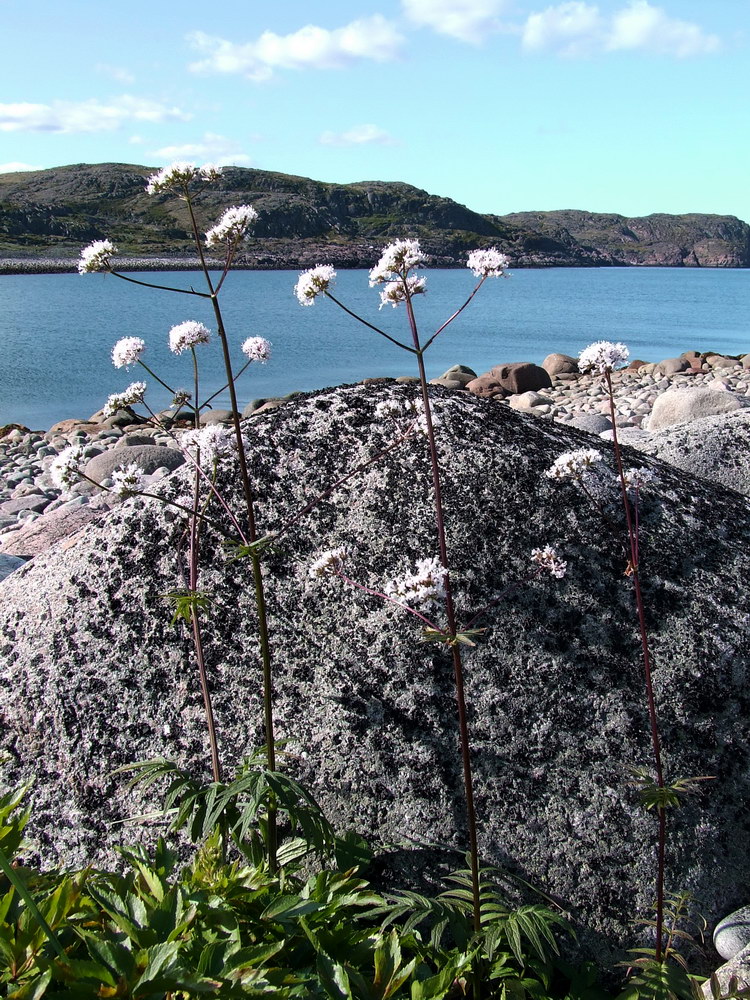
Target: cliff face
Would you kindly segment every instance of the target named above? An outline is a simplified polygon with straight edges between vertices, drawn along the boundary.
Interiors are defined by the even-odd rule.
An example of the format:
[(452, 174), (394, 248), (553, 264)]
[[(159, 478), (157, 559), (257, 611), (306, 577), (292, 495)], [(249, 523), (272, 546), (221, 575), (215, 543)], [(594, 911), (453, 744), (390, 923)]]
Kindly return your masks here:
[(629, 218), (624, 216), (569, 210), (566, 211), (515, 213), (501, 217), (503, 221), (548, 233), (560, 239), (562, 233), (567, 232), (581, 245), (595, 247), (608, 256), (613, 263), (624, 265), (730, 267), (750, 267), (750, 226), (734, 217), (694, 214), (676, 216), (663, 214), (656, 214), (640, 218)]
[[(509, 254), (513, 266), (596, 266), (646, 264), (739, 267), (750, 266), (750, 228), (734, 217), (661, 215), (638, 219), (573, 211), (484, 216), (452, 201), (403, 183), (374, 181), (340, 185), (256, 169), (227, 168), (219, 182), (206, 186), (198, 197), (199, 218), (209, 226), (229, 204), (251, 203), (260, 214), (241, 264), (254, 267), (292, 267), (329, 260), (340, 266), (372, 266), (383, 243), (397, 237), (419, 237), (439, 265), (463, 264), (467, 248), (495, 245)], [(83, 244), (108, 236), (126, 257), (182, 257), (194, 253), (186, 204), (170, 196), (148, 196), (144, 185), (153, 168), (122, 164), (82, 164), (47, 170), (0, 175), (0, 257), (31, 262), (75, 258)]]

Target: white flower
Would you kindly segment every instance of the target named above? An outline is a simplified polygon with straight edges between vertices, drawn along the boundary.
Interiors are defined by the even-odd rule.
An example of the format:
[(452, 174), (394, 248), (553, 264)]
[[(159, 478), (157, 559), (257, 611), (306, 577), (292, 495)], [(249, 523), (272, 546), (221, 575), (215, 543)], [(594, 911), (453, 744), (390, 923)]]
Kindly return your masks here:
[(186, 321), (171, 328), (169, 335), (169, 346), (171, 351), (177, 355), (199, 344), (209, 343), (210, 332), (202, 323), (195, 321)]
[(379, 309), (386, 305), (397, 306), (407, 298), (407, 286), (409, 297), (426, 292), (426, 277), (413, 275), (406, 278), (388, 282), (380, 292), (381, 303)]
[(263, 337), (250, 337), (245, 340), (241, 346), (241, 351), (249, 360), (264, 363), (271, 357), (271, 343)]
[(207, 182), (212, 182), (218, 180), (222, 175), (223, 171), (222, 167), (212, 163), (208, 163), (203, 165), (199, 168), (199, 172), (201, 179)]
[(213, 247), (223, 244), (234, 245), (244, 239), (250, 226), (258, 219), (258, 212), (249, 205), (227, 207), (218, 223), (206, 232), (206, 247)]
[(489, 249), (476, 249), (469, 253), (467, 261), (467, 266), (476, 277), (502, 277), (509, 266), (508, 257), (495, 248)]
[(322, 554), (316, 561), (311, 564), (309, 571), (309, 576), (316, 578), (336, 575), (343, 571), (347, 551), (345, 547), (327, 551)]
[(169, 408), (175, 408), (179, 409), (186, 405), (191, 400), (192, 396), (191, 392), (186, 389), (180, 389), (176, 390)]
[(553, 547), (547, 545), (543, 548), (534, 548), (531, 552), (531, 560), (549, 573), (554, 577), (561, 578), (565, 576), (567, 568), (567, 562), (559, 558), (556, 551)]
[(118, 368), (130, 366), (138, 361), (146, 346), (143, 339), (136, 337), (125, 337), (117, 341), (112, 350), (112, 361), (114, 366)]
[(77, 267), (80, 274), (109, 270), (110, 262), (110, 257), (119, 252), (109, 239), (94, 241), (82, 250)]
[(317, 295), (324, 293), (336, 278), (336, 270), (330, 265), (319, 265), (301, 273), (295, 287), (295, 295), (302, 306), (312, 306)]
[(404, 277), (409, 270), (415, 267), (426, 265), (428, 261), (427, 255), (422, 252), (418, 240), (396, 240), (385, 248), (377, 265), (369, 272), (369, 282), (371, 287), (390, 280), (396, 276)]
[(629, 355), (629, 350), (624, 344), (605, 341), (599, 341), (592, 344), (579, 353), (579, 368), (582, 372), (591, 371), (601, 374), (621, 367), (627, 362)]
[(114, 415), (119, 410), (132, 405), (142, 402), (147, 387), (145, 382), (139, 381), (131, 384), (124, 391), (120, 393), (111, 394), (108, 398), (106, 403), (102, 409), (102, 414), (105, 419)]
[(601, 462), (604, 456), (599, 452), (593, 449), (582, 449), (574, 451), (567, 452), (559, 456), (545, 474), (548, 478), (560, 480), (567, 479), (579, 481), (587, 475), (595, 464)]
[(80, 479), (79, 468), (84, 459), (84, 446), (74, 445), (66, 448), (52, 461), (49, 470), (50, 477), (54, 485), (61, 489), (71, 486)]
[(447, 575), (447, 571), (441, 564), (438, 557), (422, 559), (417, 565), (415, 572), (387, 583), (384, 588), (385, 593), (398, 602), (412, 606), (427, 608), (438, 601), (445, 598), (445, 582)]
[(235, 435), (219, 424), (214, 424), (198, 429), (185, 431), (180, 438), (180, 445), (200, 460), (212, 463), (216, 460), (229, 456), (236, 451), (236, 440)]
[(115, 469), (111, 474), (112, 484), (112, 490), (117, 493), (122, 497), (126, 497), (131, 496), (142, 491), (146, 483), (145, 475), (141, 467), (134, 463), (132, 463), (123, 467)]
[(657, 477), (654, 471), (645, 467), (634, 467), (623, 471), (623, 476), (625, 483), (627, 489), (639, 490), (645, 485), (653, 481)]
[(183, 187), (200, 174), (199, 168), (193, 164), (185, 162), (176, 162), (163, 168), (157, 173), (149, 177), (146, 188), (147, 194), (154, 194), (169, 190), (175, 187)]

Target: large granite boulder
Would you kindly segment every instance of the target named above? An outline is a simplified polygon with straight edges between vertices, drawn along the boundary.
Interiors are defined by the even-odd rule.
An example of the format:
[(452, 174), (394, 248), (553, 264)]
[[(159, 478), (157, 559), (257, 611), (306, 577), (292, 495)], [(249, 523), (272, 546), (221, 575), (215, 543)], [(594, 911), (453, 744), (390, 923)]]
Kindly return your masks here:
[(713, 415), (735, 411), (750, 404), (746, 398), (730, 391), (700, 386), (689, 386), (683, 388), (669, 390), (657, 396), (648, 419), (648, 429), (653, 432), (678, 424)]
[[(654, 892), (656, 822), (638, 804), (627, 767), (651, 762), (632, 586), (620, 543), (573, 486), (551, 481), (543, 473), (565, 450), (591, 446), (591, 436), (547, 421), (533, 421), (470, 394), (432, 389), (440, 421), (445, 503), (459, 619), (465, 623), (501, 591), (529, 576), (529, 550), (550, 542), (570, 563), (563, 581), (546, 577), (515, 589), (478, 622), (490, 630), (465, 657), (481, 853), (485, 862), (505, 866), (553, 896), (572, 917), (583, 953), (607, 966), (639, 937), (631, 922), (649, 911)], [(292, 762), (337, 825), (398, 847), (402, 871), (412, 857), (461, 865), (466, 836), (451, 660), (444, 647), (420, 643), (420, 623), (395, 606), (338, 582), (311, 579), (307, 569), (321, 551), (346, 545), (349, 575), (373, 589), (436, 551), (425, 440), (416, 436), (335, 493), (289, 530), (265, 561), (275, 673), (277, 736), (291, 739)], [(3, 786), (34, 779), (32, 841), (42, 862), (111, 864), (114, 844), (141, 834), (121, 818), (153, 809), (157, 796), (143, 802), (112, 769), (162, 754), (207, 775), (207, 745), (196, 670), (185, 631), (169, 624), (172, 611), (161, 596), (179, 586), (182, 516), (152, 500), (133, 498), (74, 539), (35, 558), (0, 584), (0, 742), (9, 759), (0, 774)], [(711, 923), (744, 903), (750, 872), (750, 745), (749, 622), (750, 508), (744, 497), (660, 464), (658, 488), (641, 497), (641, 562), (654, 664), (654, 680), (668, 778), (709, 774), (717, 777), (669, 817), (668, 886), (691, 891)], [(393, 435), (375, 407), (383, 401), (417, 397), (416, 387), (388, 385), (326, 390), (246, 423), (250, 466), (262, 531), (278, 530), (316, 494), (383, 448)], [(203, 633), (222, 756), (229, 768), (261, 741), (260, 675), (248, 561), (228, 562), (216, 532), (204, 529), (202, 589), (212, 598)], [(185, 468), (155, 487), (167, 497), (184, 498), (190, 476)], [(222, 477), (224, 489), (236, 499), (238, 478), (231, 468)], [(626, 464), (644, 464), (642, 456), (625, 448)]]

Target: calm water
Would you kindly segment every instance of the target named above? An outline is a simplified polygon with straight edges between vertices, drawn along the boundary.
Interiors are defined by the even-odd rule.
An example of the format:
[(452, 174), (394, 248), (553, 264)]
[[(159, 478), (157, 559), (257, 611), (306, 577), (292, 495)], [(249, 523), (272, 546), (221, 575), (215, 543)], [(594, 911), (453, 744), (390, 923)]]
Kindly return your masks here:
[[(608, 269), (518, 270), (507, 280), (489, 280), (465, 312), (437, 339), (427, 355), (428, 376), (435, 377), (455, 362), (468, 365), (478, 372), (505, 361), (540, 361), (556, 350), (573, 355), (596, 339), (623, 340), (634, 357), (657, 361), (693, 348), (735, 354), (750, 351), (750, 270)], [(167, 348), (169, 327), (186, 319), (198, 319), (214, 330), (210, 307), (201, 299), (142, 288), (107, 275), (0, 276), (0, 423), (17, 422), (42, 429), (65, 417), (89, 417), (109, 395), (142, 376), (142, 368), (116, 370), (110, 360), (111, 345), (122, 336), (140, 336), (148, 343), (144, 359), (171, 387), (190, 387), (192, 372), (189, 356), (174, 357)], [(356, 381), (369, 376), (414, 374), (412, 357), (346, 316), (330, 302), (319, 300), (313, 308), (299, 307), (292, 291), (298, 272), (241, 272), (230, 274), (221, 297), (227, 328), (236, 347), (249, 335), (261, 335), (273, 342), (274, 356), (267, 365), (253, 365), (237, 384), (240, 401)], [(420, 327), (425, 334), (436, 328), (463, 300), (473, 286), (468, 270), (429, 271), (428, 294), (418, 300)], [(395, 337), (406, 336), (404, 308), (378, 310), (378, 292), (368, 287), (366, 271), (341, 271), (335, 290), (346, 304)], [(203, 387), (210, 393), (222, 385), (220, 349), (217, 343), (200, 350)], [(175, 272), (133, 276), (201, 290), (199, 273)], [(149, 403), (156, 409), (169, 405), (169, 394), (149, 378)], [(228, 406), (226, 394), (213, 405)]]

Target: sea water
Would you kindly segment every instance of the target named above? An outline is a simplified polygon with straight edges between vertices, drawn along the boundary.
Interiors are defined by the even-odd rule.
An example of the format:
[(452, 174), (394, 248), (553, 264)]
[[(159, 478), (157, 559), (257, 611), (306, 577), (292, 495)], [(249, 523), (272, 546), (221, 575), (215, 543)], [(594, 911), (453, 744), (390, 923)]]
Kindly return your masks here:
[[(750, 271), (727, 269), (625, 268), (515, 270), (507, 279), (488, 279), (468, 307), (437, 338), (426, 355), (428, 377), (435, 377), (457, 362), (481, 373), (496, 364), (515, 361), (541, 362), (552, 351), (574, 355), (598, 338), (625, 342), (633, 357), (654, 362), (692, 348), (734, 354), (750, 352)], [(155, 411), (168, 405), (172, 395), (139, 367), (117, 370), (111, 365), (111, 347), (122, 336), (139, 336), (148, 344), (142, 359), (171, 387), (193, 389), (191, 355), (173, 356), (168, 347), (169, 327), (189, 319), (201, 320), (213, 331), (217, 328), (210, 302), (203, 298), (145, 288), (105, 274), (0, 275), (0, 423), (17, 422), (38, 430), (66, 417), (87, 418), (102, 406), (108, 395), (142, 378), (148, 383), (148, 402)], [(239, 347), (248, 336), (263, 336), (272, 342), (273, 356), (267, 364), (253, 364), (237, 383), (239, 402), (357, 381), (367, 377), (408, 375), (417, 372), (413, 356), (343, 313), (335, 304), (320, 297), (312, 307), (301, 307), (293, 294), (297, 271), (240, 271), (229, 274), (220, 299), (236, 365), (243, 363)], [(464, 302), (476, 283), (469, 270), (428, 270), (428, 292), (414, 301), (423, 341)], [(369, 288), (366, 270), (340, 271), (333, 291), (350, 308), (407, 346), (411, 344), (404, 307), (379, 309), (379, 290)], [(198, 347), (202, 399), (224, 385), (221, 348), (216, 337), (212, 345)], [(199, 272), (157, 272), (129, 276), (187, 290), (205, 291)], [(228, 393), (223, 391), (211, 405), (228, 407)]]

